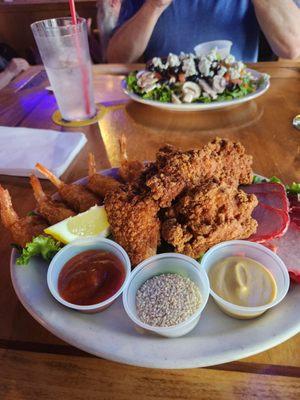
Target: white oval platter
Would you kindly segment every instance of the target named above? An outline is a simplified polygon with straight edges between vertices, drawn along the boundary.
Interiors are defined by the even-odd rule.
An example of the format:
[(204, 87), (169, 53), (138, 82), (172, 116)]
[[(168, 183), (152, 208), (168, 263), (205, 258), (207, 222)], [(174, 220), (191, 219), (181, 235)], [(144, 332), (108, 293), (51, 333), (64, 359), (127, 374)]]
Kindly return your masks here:
[[(41, 325), (66, 342), (87, 352), (106, 359), (137, 366), (156, 368), (189, 368), (209, 366), (229, 362), (256, 354), (275, 346), (295, 335), (300, 331), (300, 315), (299, 311), (300, 297), (300, 285), (291, 284), (290, 290), (283, 302), (260, 317), (253, 320), (237, 320), (223, 314), (210, 298), (197, 326), (194, 330), (184, 337), (169, 339), (137, 332), (123, 309), (121, 296), (109, 309), (97, 314), (83, 314), (64, 307), (53, 298), (48, 289), (46, 280), (47, 268), (47, 263), (38, 258), (31, 261), (29, 265), (24, 267), (16, 265), (17, 252), (13, 249), (11, 259), (11, 277), (16, 294), (26, 309)], [(115, 176), (118, 170), (112, 169), (101, 172), (105, 174)], [(79, 183), (86, 183), (83, 178)]]

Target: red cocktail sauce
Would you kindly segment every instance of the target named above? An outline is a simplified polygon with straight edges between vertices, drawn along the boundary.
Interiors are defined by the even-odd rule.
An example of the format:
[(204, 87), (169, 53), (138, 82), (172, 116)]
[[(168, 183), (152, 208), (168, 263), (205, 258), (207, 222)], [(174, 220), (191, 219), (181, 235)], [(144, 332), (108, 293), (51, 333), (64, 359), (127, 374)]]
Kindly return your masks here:
[(106, 300), (115, 294), (121, 287), (125, 279), (125, 269), (120, 260), (114, 254), (101, 250), (89, 250), (81, 253), (70, 259), (64, 266), (59, 274), (58, 283), (58, 290), (60, 295), (64, 300), (76, 305), (92, 305)]

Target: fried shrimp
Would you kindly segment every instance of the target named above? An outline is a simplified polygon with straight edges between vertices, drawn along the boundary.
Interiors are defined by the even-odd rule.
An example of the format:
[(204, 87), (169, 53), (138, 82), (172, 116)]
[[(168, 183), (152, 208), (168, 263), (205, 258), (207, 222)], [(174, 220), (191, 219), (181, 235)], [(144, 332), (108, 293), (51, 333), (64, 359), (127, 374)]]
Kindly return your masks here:
[(0, 185), (0, 213), (2, 222), (5, 227), (11, 232), (14, 242), (22, 247), (25, 247), (27, 243), (31, 242), (34, 237), (39, 235), (43, 233), (44, 229), (48, 227), (48, 225), (42, 217), (37, 215), (20, 218), (19, 217), (13, 208), (9, 192)]
[(87, 210), (93, 206), (100, 203), (100, 199), (93, 193), (81, 185), (71, 184), (67, 184), (63, 182), (58, 178), (50, 171), (45, 167), (38, 162), (35, 167), (46, 177), (51, 181), (53, 185), (57, 187), (59, 193), (64, 202), (76, 212), (83, 212)]
[(51, 198), (45, 194), (42, 188), (41, 184), (39, 180), (35, 175), (31, 175), (30, 179), (30, 183), (33, 189), (34, 195), (36, 200), (38, 204), (38, 212), (52, 225), (57, 223), (67, 218), (75, 215), (74, 211), (68, 208), (61, 202), (51, 200)]
[(127, 145), (126, 137), (122, 133), (120, 140), (119, 138), (120, 150), (120, 154), (121, 164), (119, 170), (119, 174), (122, 180), (126, 183), (132, 183), (138, 179), (144, 169), (144, 165), (140, 161), (134, 160), (130, 161), (128, 160), (127, 151), (126, 149)]
[(89, 152), (88, 163), (88, 181), (87, 188), (94, 193), (99, 196), (103, 199), (108, 192), (119, 187), (120, 183), (115, 179), (111, 177), (102, 175), (96, 172), (96, 167), (95, 158), (93, 154)]

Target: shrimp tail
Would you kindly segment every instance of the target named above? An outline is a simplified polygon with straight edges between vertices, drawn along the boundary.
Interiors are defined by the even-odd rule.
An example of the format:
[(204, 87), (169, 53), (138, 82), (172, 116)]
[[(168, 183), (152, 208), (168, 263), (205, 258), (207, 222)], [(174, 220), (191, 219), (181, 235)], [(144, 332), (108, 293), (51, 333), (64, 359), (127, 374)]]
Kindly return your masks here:
[(41, 203), (48, 199), (42, 188), (42, 186), (39, 180), (35, 175), (31, 175), (30, 178), (30, 183), (32, 187), (36, 201), (39, 203)]
[(121, 136), (119, 140), (120, 152), (120, 157), (121, 163), (123, 162), (127, 162), (128, 160), (127, 152), (126, 147), (127, 149), (127, 142), (126, 138), (124, 134), (121, 134)]
[(88, 156), (88, 173), (89, 177), (91, 177), (96, 174), (96, 164), (94, 154), (90, 152)]
[(0, 214), (3, 225), (7, 228), (8, 228), (13, 225), (13, 224), (19, 220), (19, 218), (17, 214), (13, 208), (11, 198), (9, 192), (0, 185)]
[(49, 179), (52, 184), (58, 188), (60, 188), (63, 186), (63, 182), (58, 178), (49, 170), (46, 167), (39, 163), (37, 163), (35, 167), (39, 170), (38, 171), (42, 173), (45, 177)]

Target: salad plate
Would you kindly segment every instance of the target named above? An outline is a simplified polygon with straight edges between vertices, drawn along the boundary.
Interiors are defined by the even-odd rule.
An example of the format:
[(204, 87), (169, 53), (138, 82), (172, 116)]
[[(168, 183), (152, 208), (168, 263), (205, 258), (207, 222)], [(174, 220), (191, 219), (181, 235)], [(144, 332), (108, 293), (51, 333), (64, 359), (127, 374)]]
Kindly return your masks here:
[(258, 80), (261, 80), (261, 84), (259, 86), (254, 92), (250, 93), (243, 97), (230, 100), (219, 101), (208, 103), (196, 103), (184, 104), (186, 103), (178, 104), (170, 103), (151, 100), (145, 99), (131, 91), (128, 87), (125, 78), (122, 82), (122, 88), (125, 94), (129, 96), (131, 100), (144, 104), (162, 109), (173, 111), (189, 112), (194, 111), (205, 111), (212, 110), (239, 105), (246, 102), (253, 100), (258, 97), (262, 95), (269, 89), (270, 85), (269, 79), (264, 79), (265, 74), (261, 73), (258, 71), (251, 69), (246, 70), (251, 73), (254, 78)]
[[(53, 298), (47, 286), (47, 263), (38, 258), (33, 258), (27, 267), (17, 266), (16, 261), (18, 255), (17, 251), (13, 249), (11, 259), (11, 276), (14, 288), (19, 299), (30, 314), (43, 326), (55, 335), (70, 344), (91, 354), (110, 360), (137, 366), (156, 368), (189, 368), (209, 366), (232, 361), (259, 353), (281, 343), (299, 332), (300, 328), (300, 315), (298, 311), (300, 299), (300, 286), (292, 284), (288, 294), (280, 304), (260, 317), (253, 320), (237, 320), (223, 314), (210, 298), (196, 328), (184, 337), (168, 339), (152, 335), (143, 335), (135, 329), (124, 309), (120, 298), (109, 308), (99, 314), (83, 314), (64, 307)], [(118, 169), (102, 170), (102, 174), (116, 177)], [(77, 182), (83, 184), (87, 181), (83, 179)]]

